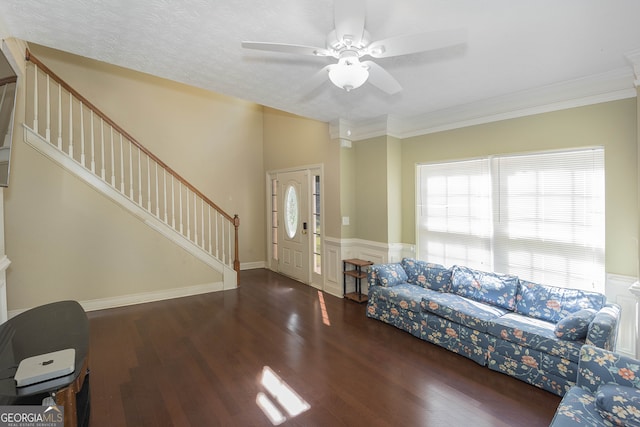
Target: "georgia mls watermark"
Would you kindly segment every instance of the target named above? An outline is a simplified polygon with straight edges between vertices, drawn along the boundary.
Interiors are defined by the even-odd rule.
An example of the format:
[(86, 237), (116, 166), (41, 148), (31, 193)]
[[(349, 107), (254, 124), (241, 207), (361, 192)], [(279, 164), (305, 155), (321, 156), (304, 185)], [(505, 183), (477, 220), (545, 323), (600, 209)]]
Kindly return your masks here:
[(56, 405), (47, 406), (25, 405), (16, 405), (14, 406), (0, 406), (0, 427), (63, 427), (64, 423), (64, 407)]

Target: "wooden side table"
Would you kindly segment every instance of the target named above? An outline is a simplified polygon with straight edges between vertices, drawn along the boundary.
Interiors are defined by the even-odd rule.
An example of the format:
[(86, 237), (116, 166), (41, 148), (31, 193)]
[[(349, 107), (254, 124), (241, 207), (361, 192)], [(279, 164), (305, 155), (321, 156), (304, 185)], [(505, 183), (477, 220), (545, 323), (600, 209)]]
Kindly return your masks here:
[[(14, 378), (7, 375), (0, 379), (0, 405), (40, 404), (44, 397), (55, 395), (56, 404), (64, 407), (64, 427), (88, 426), (90, 410), (90, 391), (88, 387), (89, 353), (89, 321), (83, 308), (75, 301), (60, 301), (30, 309), (10, 319), (0, 326), (0, 370), (6, 372), (17, 365), (25, 358), (69, 348), (75, 349), (75, 371), (68, 375), (24, 387), (17, 387)], [(86, 401), (80, 403), (76, 400), (82, 391)]]
[[(366, 271), (362, 271), (362, 268), (373, 265), (373, 262), (359, 259), (347, 259), (343, 261), (343, 294), (345, 298), (355, 301), (359, 303), (368, 301), (367, 295), (362, 295), (362, 279), (366, 279), (367, 275)], [(354, 277), (355, 287), (355, 292), (349, 293), (346, 292), (347, 277)]]

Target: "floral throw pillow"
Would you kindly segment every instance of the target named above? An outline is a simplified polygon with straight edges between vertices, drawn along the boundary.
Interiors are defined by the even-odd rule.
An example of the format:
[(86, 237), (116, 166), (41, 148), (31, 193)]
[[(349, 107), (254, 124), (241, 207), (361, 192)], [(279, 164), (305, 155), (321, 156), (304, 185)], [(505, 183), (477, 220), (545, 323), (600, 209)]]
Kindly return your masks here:
[(377, 277), (379, 284), (385, 287), (391, 287), (407, 281), (407, 275), (403, 267), (399, 264), (384, 264), (377, 267)]
[(589, 326), (596, 314), (596, 310), (592, 309), (582, 309), (565, 317), (557, 323), (554, 332), (557, 337), (564, 340), (574, 341), (586, 338)]
[(615, 425), (621, 426), (640, 427), (640, 389), (614, 384), (607, 384), (600, 387), (596, 395), (596, 408), (602, 417), (608, 420)]

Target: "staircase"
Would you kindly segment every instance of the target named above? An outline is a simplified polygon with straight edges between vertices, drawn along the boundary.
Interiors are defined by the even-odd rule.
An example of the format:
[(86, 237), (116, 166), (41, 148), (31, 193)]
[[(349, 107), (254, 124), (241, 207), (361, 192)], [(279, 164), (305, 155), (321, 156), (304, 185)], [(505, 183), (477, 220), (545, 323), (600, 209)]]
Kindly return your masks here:
[(224, 289), (237, 287), (239, 271), (238, 244), (239, 217), (229, 215), (163, 162), (38, 60), (27, 50), (26, 98), (25, 141), (33, 147), (142, 220), (146, 224), (223, 275)]

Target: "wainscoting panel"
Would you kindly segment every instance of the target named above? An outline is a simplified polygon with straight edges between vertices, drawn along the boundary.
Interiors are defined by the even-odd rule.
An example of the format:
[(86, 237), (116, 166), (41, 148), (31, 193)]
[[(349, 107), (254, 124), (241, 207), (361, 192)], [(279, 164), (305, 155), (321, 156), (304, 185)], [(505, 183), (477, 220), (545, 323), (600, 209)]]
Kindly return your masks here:
[(324, 240), (324, 272), (325, 276), (324, 291), (335, 296), (342, 297), (342, 273), (341, 275), (342, 264), (340, 254), (340, 241), (337, 239), (332, 239), (328, 238)]
[(633, 357), (637, 357), (636, 352), (638, 331), (637, 318), (637, 301), (634, 295), (629, 291), (629, 287), (637, 280), (633, 277), (612, 274), (608, 274), (606, 282), (606, 295), (608, 300), (617, 303), (621, 308), (621, 319), (618, 334), (616, 351), (622, 354)]

